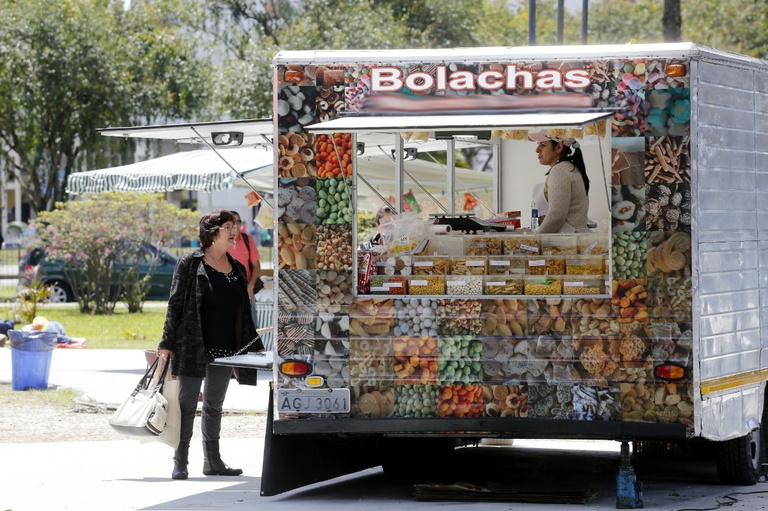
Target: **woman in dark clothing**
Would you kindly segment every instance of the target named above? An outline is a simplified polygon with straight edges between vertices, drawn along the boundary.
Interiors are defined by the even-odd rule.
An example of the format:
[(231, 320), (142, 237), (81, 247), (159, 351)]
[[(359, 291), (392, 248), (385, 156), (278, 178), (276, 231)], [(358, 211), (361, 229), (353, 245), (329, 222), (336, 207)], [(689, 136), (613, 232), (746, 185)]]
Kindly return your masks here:
[(203, 216), (199, 223), (200, 248), (185, 255), (178, 262), (173, 276), (163, 334), (157, 353), (162, 360), (172, 356), (172, 373), (178, 377), (180, 384), (179, 398), (181, 413), (180, 442), (174, 456), (173, 479), (187, 479), (188, 454), (200, 388), (205, 379), (201, 424), (204, 453), (203, 474), (239, 476), (243, 470), (228, 467), (220, 458), (219, 444), (223, 403), (232, 373), (231, 368), (209, 364), (214, 358), (233, 355), (253, 341), (249, 351), (263, 351), (263, 346), (256, 332), (251, 316), (245, 268), (226, 252), (234, 245), (238, 232), (232, 215), (227, 211), (217, 210)]

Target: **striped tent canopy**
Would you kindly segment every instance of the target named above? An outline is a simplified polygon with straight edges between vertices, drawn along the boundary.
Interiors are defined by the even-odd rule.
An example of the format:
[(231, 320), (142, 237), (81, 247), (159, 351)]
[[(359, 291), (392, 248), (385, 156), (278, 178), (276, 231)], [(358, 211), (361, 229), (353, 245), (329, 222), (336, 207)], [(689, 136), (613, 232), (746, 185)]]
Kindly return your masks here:
[(198, 150), (181, 152), (127, 165), (70, 174), (67, 183), (67, 192), (71, 194), (97, 193), (109, 191), (152, 192), (165, 192), (177, 190), (190, 190), (208, 192), (231, 188), (236, 185), (247, 186), (242, 181), (222, 159), (222, 157), (238, 172), (242, 174), (267, 169), (270, 175), (273, 158), (272, 150), (261, 147), (238, 147), (213, 150)]

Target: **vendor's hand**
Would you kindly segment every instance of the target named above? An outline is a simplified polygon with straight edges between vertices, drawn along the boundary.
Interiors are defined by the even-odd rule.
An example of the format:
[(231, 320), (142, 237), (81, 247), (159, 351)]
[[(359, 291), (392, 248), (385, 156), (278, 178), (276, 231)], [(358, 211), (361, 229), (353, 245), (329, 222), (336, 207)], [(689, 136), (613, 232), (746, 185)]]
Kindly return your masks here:
[(158, 349), (156, 352), (157, 357), (161, 360), (163, 360), (170, 359), (172, 355), (172, 351), (170, 350), (162, 349)]

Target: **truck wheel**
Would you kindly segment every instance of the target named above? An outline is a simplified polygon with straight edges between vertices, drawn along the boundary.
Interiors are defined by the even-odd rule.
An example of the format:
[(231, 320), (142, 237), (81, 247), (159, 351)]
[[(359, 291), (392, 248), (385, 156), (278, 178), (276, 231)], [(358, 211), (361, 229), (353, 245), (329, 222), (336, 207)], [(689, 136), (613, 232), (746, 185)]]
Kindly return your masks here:
[[(425, 476), (428, 472), (431, 476), (450, 465), (447, 461), (456, 446), (456, 441), (452, 438), (391, 438), (385, 437), (379, 442), (380, 450), (381, 464), (385, 474), (389, 477), (407, 479), (413, 479)], [(427, 467), (409, 460), (408, 453), (419, 453), (420, 459), (429, 460), (431, 466)]]
[(74, 301), (74, 296), (68, 284), (61, 281), (54, 281), (47, 284), (51, 290), (48, 300), (49, 303), (65, 303)]
[(742, 437), (718, 443), (717, 458), (718, 473), (723, 484), (742, 485), (753, 485), (757, 483), (762, 473), (762, 462), (765, 458), (764, 453), (765, 446), (763, 440), (761, 427)]

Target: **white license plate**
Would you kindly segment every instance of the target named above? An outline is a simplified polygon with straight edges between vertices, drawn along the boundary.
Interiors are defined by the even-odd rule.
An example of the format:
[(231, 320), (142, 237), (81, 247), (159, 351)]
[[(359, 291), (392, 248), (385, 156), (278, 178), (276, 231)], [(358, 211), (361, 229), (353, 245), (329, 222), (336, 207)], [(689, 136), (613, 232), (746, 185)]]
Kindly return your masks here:
[(279, 389), (277, 397), (278, 403), (278, 411), (288, 413), (348, 413), (350, 409), (350, 393), (349, 389)]

